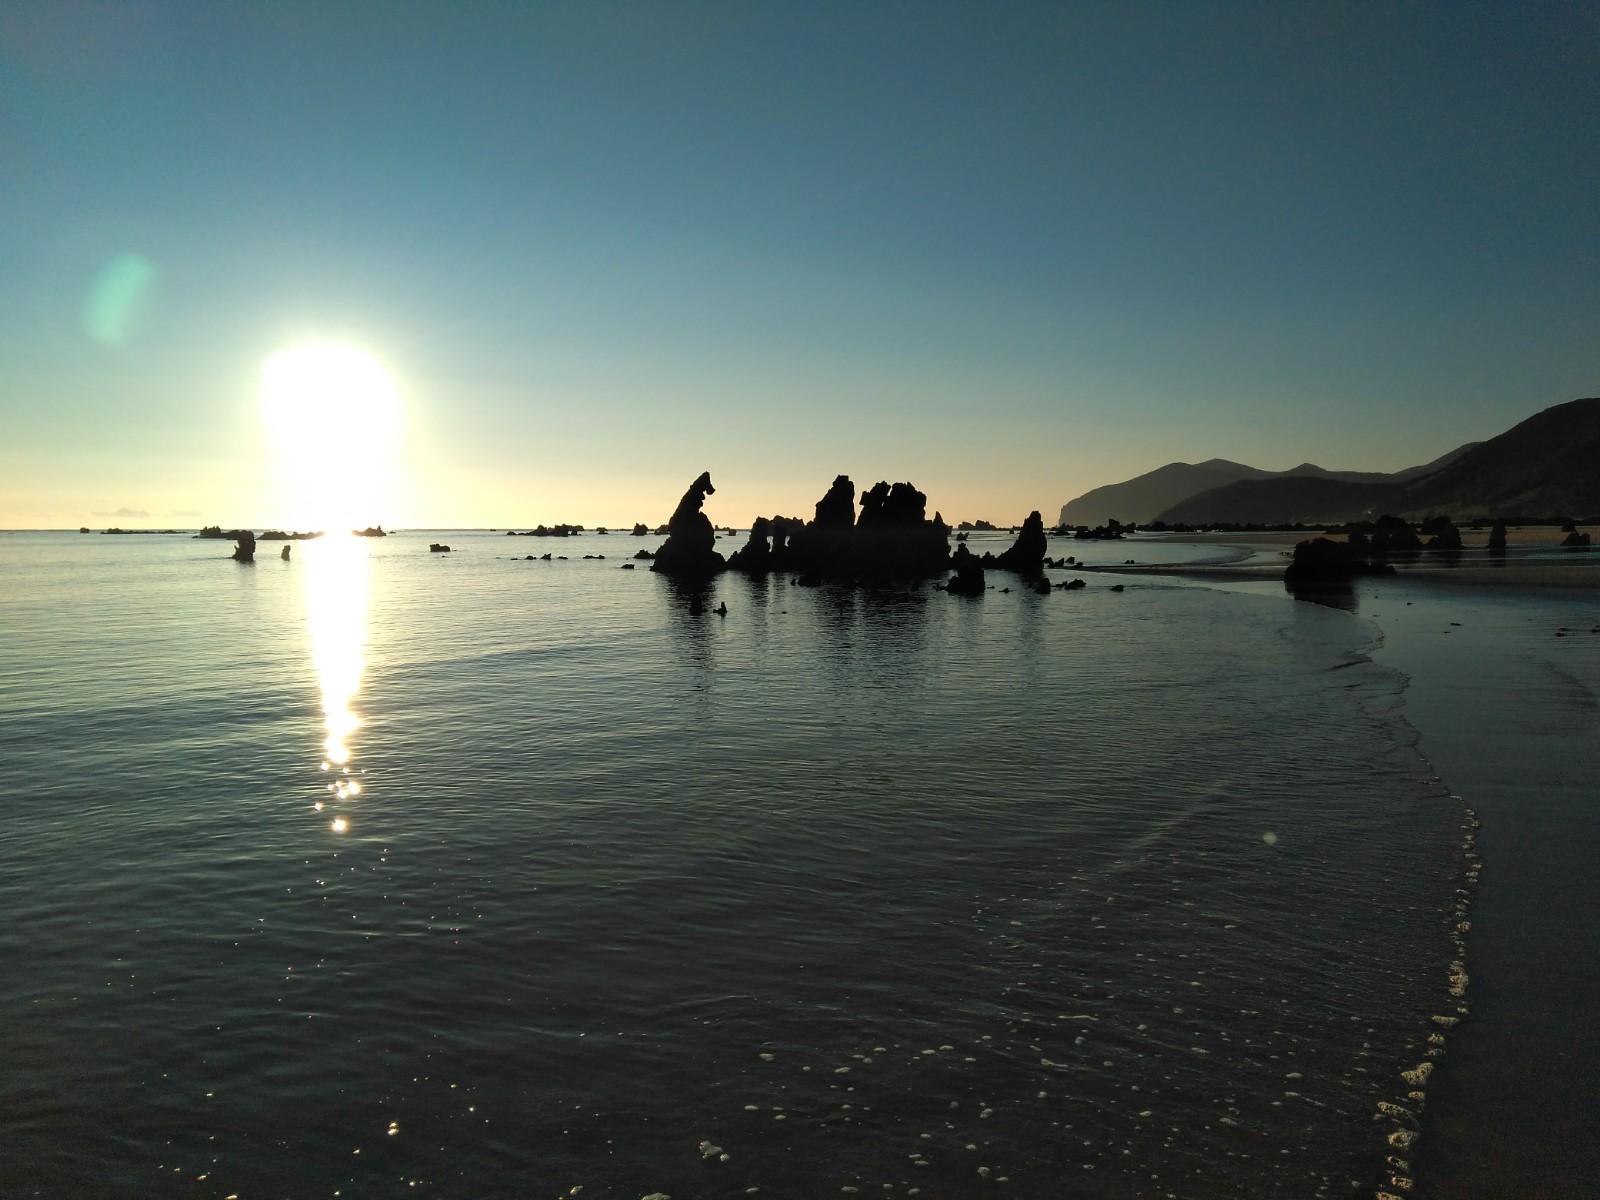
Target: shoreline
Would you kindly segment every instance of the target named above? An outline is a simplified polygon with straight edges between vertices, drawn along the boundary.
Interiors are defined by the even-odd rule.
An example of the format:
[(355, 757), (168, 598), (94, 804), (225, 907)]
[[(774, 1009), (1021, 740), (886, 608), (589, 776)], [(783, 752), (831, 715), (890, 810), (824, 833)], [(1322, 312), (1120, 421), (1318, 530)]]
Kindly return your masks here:
[[(1377, 636), (1371, 658), (1404, 677), (1400, 716), (1417, 734), (1417, 750), (1476, 822), (1476, 856), (1484, 872), (1471, 892), (1465, 941), (1468, 1018), (1450, 1032), (1419, 1117), (1417, 1146), (1404, 1152), (1421, 1191), (1460, 1200), (1569, 1195), (1572, 1180), (1600, 1176), (1600, 1033), (1588, 1000), (1600, 986), (1600, 966), (1584, 951), (1600, 938), (1600, 909), (1592, 903), (1592, 864), (1600, 855), (1600, 810), (1573, 762), (1600, 741), (1600, 570), (1558, 561), (1498, 567), (1423, 567), (1353, 580), (1346, 612), (1372, 626)], [(1090, 568), (1109, 574), (1168, 577), (1263, 595), (1283, 571), (1261, 564), (1230, 567), (1181, 565)]]

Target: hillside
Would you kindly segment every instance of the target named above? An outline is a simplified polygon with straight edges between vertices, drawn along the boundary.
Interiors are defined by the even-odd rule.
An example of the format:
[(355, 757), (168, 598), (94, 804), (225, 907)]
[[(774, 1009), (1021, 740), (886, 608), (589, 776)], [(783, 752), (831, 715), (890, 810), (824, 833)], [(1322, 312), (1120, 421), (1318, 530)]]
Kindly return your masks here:
[(1329, 471), (1308, 461), (1281, 473), (1270, 471), (1215, 457), (1199, 464), (1171, 463), (1130, 480), (1093, 489), (1062, 506), (1059, 524), (1099, 526), (1114, 518), (1123, 522), (1148, 523), (1191, 498), (1246, 481), (1284, 483), (1286, 494), (1295, 494), (1304, 483), (1306, 496), (1343, 496), (1337, 488), (1320, 489), (1316, 485), (1323, 483), (1350, 484), (1390, 483), (1426, 475), (1472, 447), (1464, 446), (1430, 463), (1389, 474), (1378, 472)]
[(1587, 515), (1600, 512), (1600, 398), (1587, 398), (1548, 408), (1496, 437), (1455, 451), (1434, 463), (1375, 481), (1356, 483), (1299, 477), (1245, 479), (1186, 498), (1163, 511), (1157, 519), (1173, 523), (1222, 523), (1331, 522), (1374, 517), (1387, 512), (1409, 517), (1441, 512), (1459, 517), (1474, 515)]

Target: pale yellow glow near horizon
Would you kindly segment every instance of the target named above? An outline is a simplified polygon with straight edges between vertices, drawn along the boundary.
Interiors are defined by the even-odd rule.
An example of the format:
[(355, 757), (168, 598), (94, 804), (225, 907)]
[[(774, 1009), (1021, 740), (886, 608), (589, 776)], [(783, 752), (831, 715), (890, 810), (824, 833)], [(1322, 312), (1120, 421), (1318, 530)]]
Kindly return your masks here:
[(282, 348), (263, 360), (260, 378), (261, 415), (269, 436), (279, 496), (273, 505), (286, 521), (305, 531), (324, 530), (331, 534), (390, 520), (397, 496), (398, 451), (403, 427), (403, 410), (394, 381), (380, 360), (368, 351), (346, 343), (313, 341)]

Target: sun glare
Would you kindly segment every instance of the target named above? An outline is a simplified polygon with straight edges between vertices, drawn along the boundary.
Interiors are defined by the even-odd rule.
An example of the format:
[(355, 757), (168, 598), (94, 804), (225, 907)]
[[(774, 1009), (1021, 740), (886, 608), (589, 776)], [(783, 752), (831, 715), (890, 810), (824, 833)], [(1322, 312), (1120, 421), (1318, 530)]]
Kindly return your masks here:
[(260, 384), (261, 415), (273, 445), (281, 490), (282, 516), (300, 528), (338, 532), (388, 521), (394, 498), (395, 459), (404, 416), (393, 380), (378, 358), (356, 346), (332, 342), (308, 342), (281, 349), (263, 361)]

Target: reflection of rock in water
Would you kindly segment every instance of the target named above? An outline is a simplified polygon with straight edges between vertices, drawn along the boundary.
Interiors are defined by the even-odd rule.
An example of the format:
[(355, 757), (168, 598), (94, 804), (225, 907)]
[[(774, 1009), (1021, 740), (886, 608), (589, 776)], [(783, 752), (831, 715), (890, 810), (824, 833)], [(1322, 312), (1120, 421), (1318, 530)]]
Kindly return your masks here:
[(1359, 611), (1359, 597), (1354, 583), (1350, 580), (1325, 579), (1298, 581), (1285, 577), (1284, 587), (1295, 599), (1309, 602), (1354, 613)]

